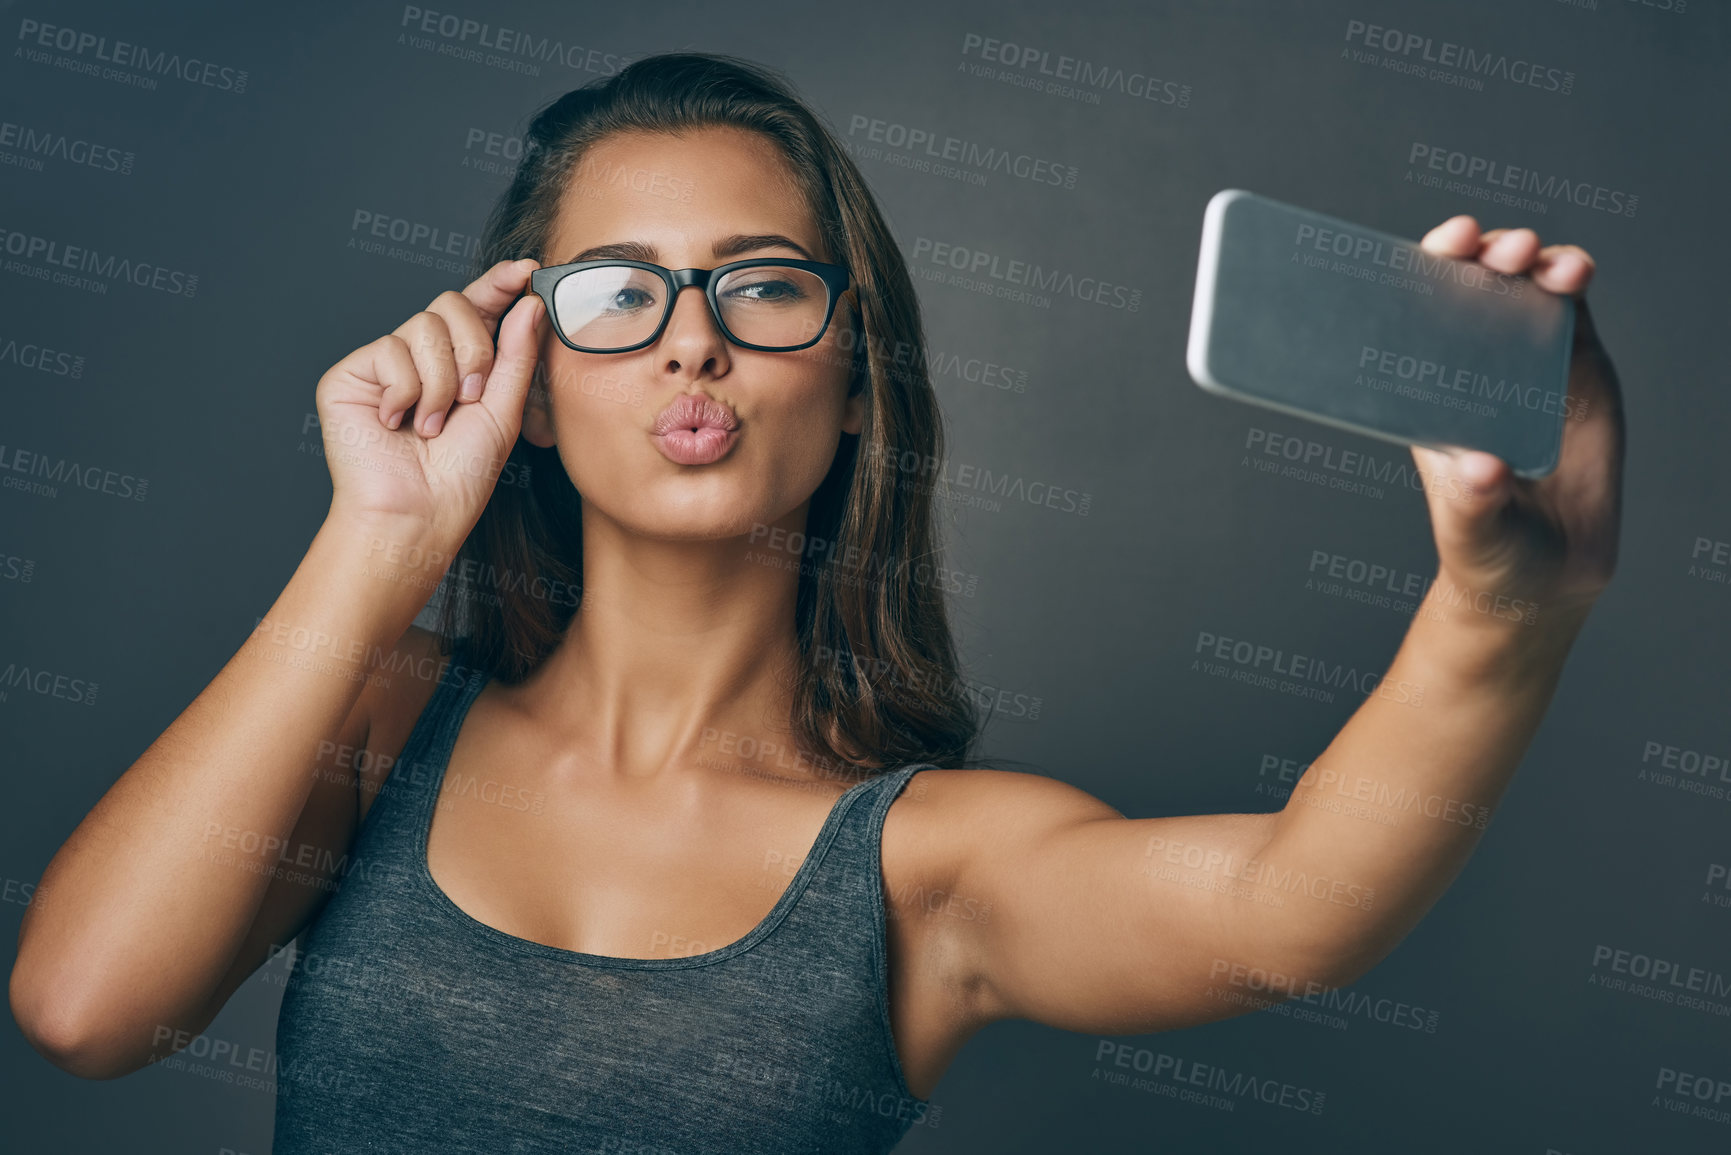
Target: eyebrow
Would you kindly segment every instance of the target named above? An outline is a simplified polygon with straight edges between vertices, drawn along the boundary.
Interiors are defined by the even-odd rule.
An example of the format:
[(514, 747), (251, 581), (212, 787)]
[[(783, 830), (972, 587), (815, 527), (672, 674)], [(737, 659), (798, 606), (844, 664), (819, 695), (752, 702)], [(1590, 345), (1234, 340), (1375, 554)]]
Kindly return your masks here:
[[(806, 248), (790, 238), (780, 234), (732, 234), (715, 242), (712, 248), (712, 255), (717, 258), (726, 258), (766, 248), (780, 247), (791, 248), (807, 260), (816, 260)], [(593, 246), (570, 258), (568, 263), (610, 258), (659, 263), (658, 251), (653, 244), (640, 241), (622, 241)]]

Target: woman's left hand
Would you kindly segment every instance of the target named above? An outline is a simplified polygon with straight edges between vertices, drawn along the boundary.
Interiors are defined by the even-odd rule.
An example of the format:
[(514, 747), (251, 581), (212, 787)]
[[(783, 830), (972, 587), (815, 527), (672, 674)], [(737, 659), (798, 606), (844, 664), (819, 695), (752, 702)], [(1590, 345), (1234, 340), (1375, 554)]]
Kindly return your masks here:
[[(1438, 586), (1462, 607), (1520, 603), (1537, 606), (1536, 622), (1558, 611), (1564, 616), (1583, 614), (1609, 582), (1615, 568), (1620, 524), (1625, 425), (1617, 371), (1599, 340), (1583, 294), (1594, 272), (1594, 261), (1579, 246), (1558, 244), (1541, 247), (1536, 233), (1527, 227), (1481, 231), (1472, 215), (1458, 215), (1433, 228), (1420, 243), (1427, 251), (1477, 262), (1499, 273), (1529, 276), (1540, 288), (1577, 298), (1561, 453), (1556, 470), (1541, 479), (1518, 479), (1504, 460), (1488, 452), (1464, 450), (1446, 452), (1414, 446), (1412, 452), (1423, 479), (1439, 558)], [(1522, 614), (1487, 609), (1488, 616), (1510, 619)]]

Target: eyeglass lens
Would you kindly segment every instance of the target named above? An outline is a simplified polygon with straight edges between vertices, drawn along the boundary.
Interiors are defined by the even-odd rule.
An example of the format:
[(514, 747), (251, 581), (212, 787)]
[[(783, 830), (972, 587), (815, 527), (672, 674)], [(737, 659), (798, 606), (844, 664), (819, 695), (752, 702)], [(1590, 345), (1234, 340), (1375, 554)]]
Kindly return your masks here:
[[(621, 349), (646, 341), (655, 331), (670, 305), (666, 283), (653, 271), (627, 266), (600, 266), (569, 273), (558, 281), (553, 292), (554, 319), (571, 343), (595, 350)], [(790, 266), (766, 265), (731, 270), (716, 283), (715, 294), (724, 328), (740, 342), (769, 346), (796, 346), (811, 341), (824, 325), (828, 308), (827, 285), (815, 272)]]

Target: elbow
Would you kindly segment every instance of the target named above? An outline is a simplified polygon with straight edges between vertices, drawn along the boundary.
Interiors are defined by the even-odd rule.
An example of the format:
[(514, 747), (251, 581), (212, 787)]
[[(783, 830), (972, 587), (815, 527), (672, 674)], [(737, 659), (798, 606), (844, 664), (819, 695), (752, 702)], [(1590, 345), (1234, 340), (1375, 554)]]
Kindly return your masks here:
[(1319, 981), (1331, 989), (1342, 989), (1356, 984), (1378, 965), (1392, 950), (1395, 944), (1378, 941), (1366, 942), (1357, 941), (1336, 945), (1332, 948), (1313, 953), (1311, 965)]
[(12, 1015), (22, 1034), (34, 1049), (56, 1067), (78, 1077), (93, 1080), (114, 1079), (146, 1066), (149, 1058), (141, 1058), (124, 1037), (117, 1018), (92, 1008), (88, 999), (82, 999), (51, 982), (36, 981), (22, 965), (15, 965), (9, 982), (9, 999)]
[(1276, 989), (1294, 995), (1347, 988), (1362, 980), (1388, 952), (1356, 940), (1345, 940), (1333, 935), (1280, 936), (1257, 938), (1255, 945), (1244, 948), (1243, 956), (1250, 965), (1265, 971)]
[(1358, 960), (1350, 959), (1332, 959), (1318, 967), (1320, 984), (1330, 989), (1344, 989), (1352, 986), (1362, 979), (1373, 967), (1374, 963), (1361, 964)]

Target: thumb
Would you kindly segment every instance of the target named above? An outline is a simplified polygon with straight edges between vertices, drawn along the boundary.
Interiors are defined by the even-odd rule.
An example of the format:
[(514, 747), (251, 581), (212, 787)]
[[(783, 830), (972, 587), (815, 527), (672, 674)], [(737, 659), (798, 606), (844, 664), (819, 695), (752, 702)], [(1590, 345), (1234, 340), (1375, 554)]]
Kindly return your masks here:
[(494, 362), (479, 403), (486, 407), (502, 428), (514, 432), (519, 429), (529, 386), (539, 357), (540, 338), (545, 327), (545, 305), (534, 293), (527, 293), (511, 307), (500, 324)]
[(1413, 453), (1423, 479), (1437, 543), (1444, 560), (1470, 563), (1491, 553), (1493, 542), (1498, 534), (1497, 519), (1510, 496), (1514, 479), (1511, 467), (1498, 456), (1486, 452), (1449, 447), (1437, 449), (1413, 446)]

